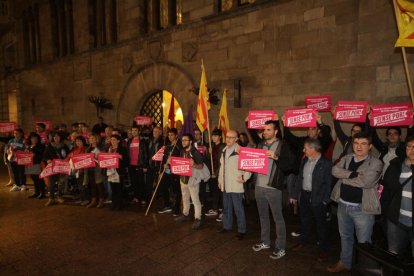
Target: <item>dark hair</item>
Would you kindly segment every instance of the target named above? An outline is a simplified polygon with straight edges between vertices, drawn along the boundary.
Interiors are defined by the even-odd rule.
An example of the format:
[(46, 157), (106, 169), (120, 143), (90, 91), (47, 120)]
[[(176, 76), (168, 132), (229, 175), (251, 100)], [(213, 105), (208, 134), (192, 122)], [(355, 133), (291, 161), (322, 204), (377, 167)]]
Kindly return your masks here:
[(369, 144), (373, 143), (372, 142), (372, 137), (368, 134), (364, 132), (359, 133), (355, 134), (352, 138), (352, 142), (353, 142), (357, 139), (367, 139)]
[(357, 127), (361, 128), (361, 132), (363, 132), (365, 129), (365, 125), (360, 123), (356, 123), (352, 125), (351, 130), (355, 127)]
[(174, 133), (172, 134), (176, 135), (178, 134), (178, 130), (175, 128), (170, 128), (168, 131), (168, 133)]
[(314, 148), (317, 152), (321, 153), (322, 149), (322, 147), (321, 143), (319, 139), (309, 138), (308, 137), (305, 141), (305, 144), (308, 144), (309, 147)]
[(43, 123), (36, 123), (36, 126), (38, 126), (44, 129), (46, 128), (46, 125)]
[(194, 134), (196, 131), (200, 132), (200, 134), (202, 134), (201, 130), (199, 128), (195, 128), (194, 130)]
[(35, 132), (31, 132), (29, 135), (28, 139), (29, 145), (33, 144), (31, 142), (31, 138), (35, 137), (37, 138), (37, 142), (38, 144), (41, 143), (41, 137)]
[(194, 140), (194, 138), (192, 134), (188, 133), (185, 133), (181, 136), (184, 137), (188, 137), (191, 142), (195, 141)]
[(17, 128), (14, 130), (18, 132), (22, 135), (24, 135), (24, 132), (22, 128)]
[(84, 137), (79, 135), (79, 137), (78, 135), (75, 139), (75, 141), (78, 140), (82, 141), (83, 145), (86, 145), (86, 141)]
[(212, 132), (212, 137), (214, 135), (222, 137), (222, 131), (219, 129), (214, 129)]
[(56, 133), (55, 131), (52, 137), (56, 136), (56, 135), (60, 137), (60, 142), (63, 142), (65, 138), (64, 137), (63, 133), (58, 131)]
[(414, 135), (410, 136), (406, 138), (406, 143), (408, 143), (414, 141)]
[(122, 139), (121, 136), (117, 134), (113, 134), (112, 136), (111, 134), (111, 138), (114, 138), (118, 140), (119, 141), (123, 140)]
[(399, 127), (393, 126), (391, 126), (387, 128), (386, 131), (386, 136), (390, 135), (389, 134), (390, 129), (391, 130), (395, 130), (397, 131), (399, 136), (401, 136), (402, 132), (401, 128)]
[(273, 125), (274, 129), (274, 130), (278, 130), (279, 132), (279, 122), (275, 120), (269, 120), (265, 122), (265, 125), (271, 125), (269, 124)]

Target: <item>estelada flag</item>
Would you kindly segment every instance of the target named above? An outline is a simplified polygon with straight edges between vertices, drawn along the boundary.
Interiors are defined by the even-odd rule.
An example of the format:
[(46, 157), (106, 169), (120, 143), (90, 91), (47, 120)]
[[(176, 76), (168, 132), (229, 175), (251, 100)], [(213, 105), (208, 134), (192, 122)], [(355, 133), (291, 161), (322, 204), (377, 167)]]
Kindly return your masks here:
[(223, 94), (222, 103), (219, 115), (219, 122), (218, 126), (220, 130), (221, 130), (223, 135), (222, 136), (224, 140), (228, 130), (230, 130), (229, 122), (228, 118), (227, 107), (227, 98), (226, 93), (227, 95), (227, 90), (225, 90)]
[(395, 47), (414, 47), (414, 3), (410, 2), (406, 0), (393, 0), (397, 2), (394, 3), (397, 23), (399, 32), (399, 36), (396, 42)]
[(200, 84), (199, 93), (197, 108), (197, 112), (196, 123), (200, 131), (203, 132), (209, 127), (208, 116), (208, 111), (210, 108), (210, 104), (208, 98), (208, 93), (207, 82), (204, 67), (203, 63), (201, 67), (202, 69)]

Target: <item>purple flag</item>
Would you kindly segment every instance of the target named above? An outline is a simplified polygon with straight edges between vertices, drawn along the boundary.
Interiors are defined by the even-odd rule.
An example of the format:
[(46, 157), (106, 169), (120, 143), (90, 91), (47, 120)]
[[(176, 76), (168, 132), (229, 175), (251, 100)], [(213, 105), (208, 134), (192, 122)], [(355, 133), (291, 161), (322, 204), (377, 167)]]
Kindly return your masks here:
[(184, 120), (184, 123), (181, 130), (179, 134), (179, 138), (181, 139), (182, 135), (186, 133), (189, 133), (193, 135), (194, 131), (194, 121), (193, 112), (193, 108), (194, 107), (190, 106), (187, 114)]

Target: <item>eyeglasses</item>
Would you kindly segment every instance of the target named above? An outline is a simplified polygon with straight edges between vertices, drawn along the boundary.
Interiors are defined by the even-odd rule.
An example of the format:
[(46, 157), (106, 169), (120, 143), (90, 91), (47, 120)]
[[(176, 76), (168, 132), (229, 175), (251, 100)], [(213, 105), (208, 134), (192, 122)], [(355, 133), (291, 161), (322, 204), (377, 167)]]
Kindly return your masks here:
[(368, 142), (364, 142), (360, 143), (356, 142), (351, 143), (355, 146), (367, 146), (370, 144)]

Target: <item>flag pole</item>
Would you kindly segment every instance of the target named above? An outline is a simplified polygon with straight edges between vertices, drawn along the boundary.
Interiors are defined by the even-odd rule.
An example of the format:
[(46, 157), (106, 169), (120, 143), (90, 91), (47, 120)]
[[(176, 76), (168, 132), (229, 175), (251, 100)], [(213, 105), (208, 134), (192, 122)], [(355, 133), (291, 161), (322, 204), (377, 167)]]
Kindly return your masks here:
[[(206, 115), (207, 119), (206, 117), (208, 124), (208, 129), (207, 127), (208, 135), (209, 146), (212, 147), (211, 138), (210, 129), (210, 125), (208, 111), (208, 107), (207, 109)], [(212, 154), (210, 154), (210, 158), (212, 174), (213, 174), (214, 170), (214, 168)], [(201, 59), (202, 63), (202, 69), (205, 73), (203, 59)], [(207, 96), (209, 96), (208, 94), (208, 90), (207, 92)]]
[[(403, 61), (406, 77), (409, 91), (411, 99), (411, 101), (414, 107), (414, 97), (412, 85), (410, 75), (407, 58), (405, 47), (401, 47), (403, 59)], [(400, 34), (399, 25), (399, 21), (400, 19), (397, 12), (398, 7), (397, 6), (396, 0), (393, 0), (393, 4), (397, 25), (397, 27)]]

